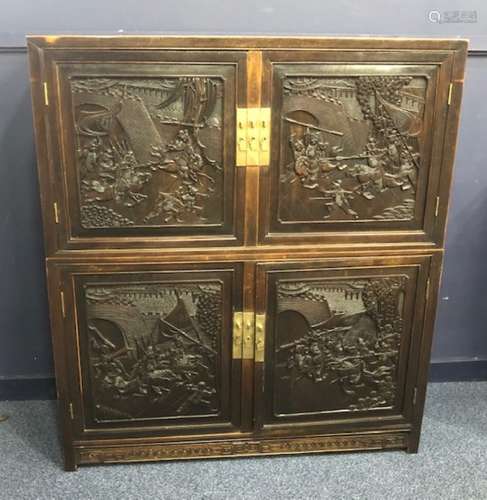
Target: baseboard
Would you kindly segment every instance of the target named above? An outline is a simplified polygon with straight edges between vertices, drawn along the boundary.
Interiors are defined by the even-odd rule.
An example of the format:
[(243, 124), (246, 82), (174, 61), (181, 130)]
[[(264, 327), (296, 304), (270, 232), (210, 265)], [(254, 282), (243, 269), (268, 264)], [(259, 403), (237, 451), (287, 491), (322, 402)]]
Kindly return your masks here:
[(456, 360), (434, 361), (431, 363), (429, 373), (429, 382), (475, 381), (483, 381), (487, 380), (487, 359), (475, 359), (463, 360)]
[[(435, 361), (431, 363), (429, 373), (429, 382), (479, 381), (487, 380), (487, 359), (479, 359), (477, 360), (455, 360)], [(56, 399), (56, 390), (54, 378), (50, 377), (38, 378), (0, 379), (0, 400), (43, 400)]]
[(55, 379), (52, 377), (38, 377), (32, 378), (0, 379), (0, 400), (43, 400), (56, 399), (56, 392)]

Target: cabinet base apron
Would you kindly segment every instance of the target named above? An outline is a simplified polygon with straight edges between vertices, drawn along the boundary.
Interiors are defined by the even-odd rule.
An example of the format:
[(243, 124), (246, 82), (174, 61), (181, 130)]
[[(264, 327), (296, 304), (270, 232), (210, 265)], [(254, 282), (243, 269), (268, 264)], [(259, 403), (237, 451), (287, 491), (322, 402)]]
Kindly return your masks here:
[(154, 444), (143, 444), (116, 446), (107, 446), (75, 447), (76, 463), (81, 464), (91, 464), (194, 459), (198, 459), (268, 455), (280, 455), (371, 450), (404, 449), (408, 448), (409, 432), (394, 432), (392, 433), (370, 433), (292, 438), (248, 440), (201, 441), (190, 443)]

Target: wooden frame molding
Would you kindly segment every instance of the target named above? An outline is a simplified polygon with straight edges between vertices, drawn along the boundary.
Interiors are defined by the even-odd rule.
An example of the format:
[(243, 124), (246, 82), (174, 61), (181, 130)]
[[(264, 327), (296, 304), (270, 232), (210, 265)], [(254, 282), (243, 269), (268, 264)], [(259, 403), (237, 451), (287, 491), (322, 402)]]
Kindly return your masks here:
[(215, 458), (269, 455), (304, 454), (331, 452), (339, 452), (405, 449), (407, 445), (407, 433), (378, 433), (376, 434), (356, 434), (352, 436), (343, 435), (310, 437), (305, 439), (284, 439), (249, 441), (210, 442), (193, 444), (189, 446), (181, 444), (170, 444), (146, 446), (137, 445), (99, 448), (94, 447), (80, 448), (76, 450), (79, 462), (83, 464), (90, 464), (190, 459), (201, 458)]

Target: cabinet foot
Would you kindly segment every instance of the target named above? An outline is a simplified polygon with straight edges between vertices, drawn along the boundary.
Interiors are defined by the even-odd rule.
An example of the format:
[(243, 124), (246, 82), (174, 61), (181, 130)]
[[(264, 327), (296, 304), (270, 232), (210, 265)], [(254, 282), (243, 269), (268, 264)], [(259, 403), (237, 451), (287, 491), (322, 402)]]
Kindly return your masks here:
[(78, 468), (78, 464), (75, 458), (75, 454), (74, 449), (70, 448), (71, 449), (65, 448), (64, 453), (64, 470), (67, 472), (73, 472), (77, 470)]
[(410, 436), (406, 450), (407, 453), (415, 454), (418, 453), (420, 437), (419, 435), (414, 435), (414, 434)]

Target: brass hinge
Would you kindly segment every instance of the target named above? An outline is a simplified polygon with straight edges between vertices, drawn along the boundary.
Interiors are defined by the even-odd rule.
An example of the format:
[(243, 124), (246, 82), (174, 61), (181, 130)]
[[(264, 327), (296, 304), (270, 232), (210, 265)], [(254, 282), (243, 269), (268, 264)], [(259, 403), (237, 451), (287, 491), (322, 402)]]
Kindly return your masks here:
[(447, 103), (449, 107), (451, 104), (453, 89), (453, 83), (450, 83), (449, 86), (448, 94), (448, 98)]
[(232, 351), (232, 355), (233, 359), (242, 359), (242, 351), (243, 329), (243, 312), (234, 312), (233, 319), (233, 328)]
[(236, 152), (236, 166), (265, 166), (269, 165), (270, 159), (270, 124), (271, 112), (270, 108), (237, 108)]
[(60, 300), (62, 316), (63, 318), (67, 318), (66, 317), (65, 300), (64, 293), (61, 289), (60, 294)]
[(257, 314), (255, 320), (255, 362), (264, 362), (265, 350), (265, 334), (266, 314)]
[(57, 202), (54, 202), (53, 205), (54, 217), (56, 225), (57, 223), (58, 225), (60, 220), (59, 217), (59, 211)]
[(71, 401), (68, 406), (69, 410), (69, 413), (71, 420), (74, 420), (74, 409), (73, 404)]
[(418, 391), (417, 387), (415, 387), (413, 393), (413, 399), (412, 401), (413, 405), (416, 405), (417, 399), (417, 395)]
[(439, 212), (440, 198), (438, 195), (436, 199), (435, 212), (435, 217), (437, 217)]
[(254, 359), (254, 345), (255, 323), (255, 316), (254, 312), (242, 312), (243, 322), (243, 338), (242, 355), (242, 359)]
[(47, 82), (43, 82), (43, 86), (44, 100), (46, 106), (49, 106), (49, 104), (48, 89)]

